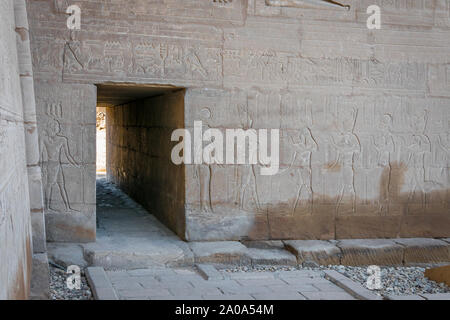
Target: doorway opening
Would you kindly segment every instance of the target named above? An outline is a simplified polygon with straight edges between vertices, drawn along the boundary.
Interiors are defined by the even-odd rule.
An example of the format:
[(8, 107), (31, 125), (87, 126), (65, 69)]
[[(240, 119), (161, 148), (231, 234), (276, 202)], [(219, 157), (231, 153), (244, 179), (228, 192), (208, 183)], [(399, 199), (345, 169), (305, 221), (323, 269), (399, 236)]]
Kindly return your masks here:
[[(128, 203), (119, 194), (123, 192), (182, 238), (184, 238), (185, 228), (185, 169), (183, 165), (177, 166), (171, 162), (171, 151), (172, 147), (171, 136), (175, 129), (184, 128), (184, 103), (185, 89), (172, 86), (107, 83), (97, 85), (97, 205), (98, 229), (102, 223), (101, 219), (111, 217), (111, 212), (119, 212)], [(115, 196), (112, 191), (121, 189)]]

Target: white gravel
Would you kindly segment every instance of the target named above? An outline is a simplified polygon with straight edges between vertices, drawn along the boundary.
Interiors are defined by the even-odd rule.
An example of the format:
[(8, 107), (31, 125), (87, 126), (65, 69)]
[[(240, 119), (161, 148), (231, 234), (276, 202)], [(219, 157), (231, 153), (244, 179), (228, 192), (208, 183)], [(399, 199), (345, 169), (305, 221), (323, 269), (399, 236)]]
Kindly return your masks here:
[(92, 294), (90, 288), (87, 283), (86, 279), (83, 271), (81, 275), (81, 280), (82, 284), (80, 290), (74, 289), (72, 290), (67, 287), (66, 281), (68, 276), (65, 271), (50, 265), (50, 292), (52, 300), (92, 300)]
[[(425, 268), (417, 267), (381, 267), (381, 290), (372, 290), (380, 296), (395, 295), (433, 294), (444, 293), (450, 293), (450, 288), (443, 283), (439, 284), (424, 277)], [(369, 276), (367, 267), (353, 267), (338, 265), (332, 265), (328, 266), (293, 267), (289, 266), (242, 266), (230, 268), (224, 267), (222, 271), (229, 272), (273, 272), (282, 271), (305, 270), (323, 271), (328, 269), (336, 270), (352, 280), (361, 284), (367, 288), (367, 280)]]
[[(404, 295), (427, 294), (450, 293), (450, 288), (443, 283), (439, 284), (424, 277), (425, 268), (417, 267), (381, 267), (381, 290), (372, 290), (381, 295)], [(367, 288), (367, 280), (369, 276), (367, 272), (367, 267), (330, 266), (329, 268), (333, 269), (343, 274), (349, 278), (361, 284)]]

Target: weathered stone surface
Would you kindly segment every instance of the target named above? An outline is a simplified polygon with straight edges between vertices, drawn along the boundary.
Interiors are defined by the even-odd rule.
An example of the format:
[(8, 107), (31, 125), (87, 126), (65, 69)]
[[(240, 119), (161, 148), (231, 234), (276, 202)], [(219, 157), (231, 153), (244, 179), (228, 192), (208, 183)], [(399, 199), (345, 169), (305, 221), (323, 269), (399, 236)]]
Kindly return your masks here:
[(286, 250), (280, 249), (268, 249), (248, 248), (246, 255), (250, 258), (252, 265), (286, 265), (293, 266), (297, 265), (297, 261), (296, 256)]
[(33, 256), (32, 273), (30, 293), (30, 300), (50, 300), (50, 275), (48, 259), (47, 254), (34, 254)]
[(282, 240), (269, 240), (267, 241), (241, 241), (242, 244), (249, 248), (264, 249), (284, 249), (285, 246)]
[(220, 280), (224, 279), (223, 275), (212, 265), (202, 264), (196, 264), (196, 267), (200, 275), (206, 280)]
[(390, 295), (386, 297), (388, 298), (386, 299), (391, 300), (426, 300), (426, 299), (418, 295), (406, 295), (398, 296)]
[(403, 261), (403, 247), (392, 240), (376, 239), (359, 239), (357, 240), (343, 240), (338, 242), (337, 246), (341, 249), (342, 253), (341, 264), (353, 266), (368, 265), (378, 265), (382, 266), (385, 265), (389, 266), (396, 265), (402, 265)]
[(231, 241), (224, 241), (220, 242), (195, 242), (189, 243), (189, 247), (190, 247), (194, 255), (194, 259), (196, 263), (203, 263), (226, 264), (249, 264), (250, 260), (247, 254), (247, 248), (239, 242)]
[(94, 297), (97, 300), (118, 300), (118, 297), (112, 285), (103, 268), (99, 267), (90, 267), (86, 269), (86, 276)]
[(95, 217), (95, 159), (96, 88), (92, 85), (71, 85), (59, 83), (49, 83), (37, 80), (35, 84), (36, 94), (36, 108), (38, 124), (40, 165), (42, 169), (43, 179), (46, 230), (47, 240), (55, 242), (88, 242), (95, 241), (96, 232)]
[[(122, 122), (116, 126), (114, 138), (113, 177), (134, 196), (140, 196), (136, 189), (147, 190), (139, 200), (180, 236), (192, 241), (299, 239), (308, 240), (415, 237), (449, 237), (449, 226), (448, 123), (442, 116), (447, 114), (450, 88), (448, 58), (450, 50), (447, 40), (450, 33), (447, 2), (443, 1), (406, 3), (400, 0), (383, 2), (383, 31), (366, 36), (366, 3), (352, 2), (350, 11), (306, 5), (293, 1), (287, 3), (288, 8), (276, 6), (276, 1), (190, 1), (175, 4), (142, 2), (130, 4), (124, 0), (105, 3), (101, 5), (80, 1), (80, 5), (88, 7), (89, 20), (72, 38), (68, 30), (60, 30), (64, 2), (29, 0), (33, 66), (36, 81), (51, 81), (54, 90), (64, 81), (69, 93), (80, 83), (87, 85), (110, 82), (152, 86), (149, 95), (160, 85), (186, 88), (184, 114), (177, 113), (175, 118), (183, 122), (175, 126), (192, 129), (193, 121), (202, 120), (205, 128), (234, 129), (280, 129), (280, 172), (272, 177), (259, 174), (260, 165), (190, 165), (172, 170), (167, 155), (173, 145), (167, 138), (167, 112), (150, 115), (159, 125), (150, 127), (144, 123), (150, 119), (116, 108), (117, 118)], [(69, 202), (92, 203), (78, 198), (88, 198), (93, 187), (93, 168), (80, 180), (73, 179), (78, 170), (66, 163), (63, 171), (72, 178), (69, 184), (83, 184), (85, 191), (68, 189)], [(91, 120), (80, 123), (85, 129), (83, 141), (70, 141), (77, 161), (81, 151), (90, 159), (95, 150), (89, 142), (95, 141), (95, 130), (86, 128)], [(63, 116), (62, 135), (81, 136), (71, 125), (79, 123), (69, 109)], [(56, 94), (51, 90), (39, 90), (38, 110), (47, 102), (54, 105)], [(73, 104), (78, 113), (95, 112), (90, 106)], [(39, 122), (40, 138), (45, 138), (44, 123)], [(103, 33), (97, 32), (97, 25), (105, 26)], [(52, 223), (49, 229), (62, 228), (59, 224)], [(59, 215), (66, 207), (62, 204), (56, 211)], [(63, 236), (50, 232), (50, 239)], [(69, 96), (68, 104), (77, 99)]]
[(297, 262), (300, 264), (310, 261), (316, 262), (320, 265), (333, 265), (340, 264), (341, 254), (341, 250), (337, 246), (332, 243), (327, 241), (309, 240), (290, 240), (284, 242), (286, 249), (293, 253), (297, 258)]
[(450, 244), (440, 240), (434, 239), (414, 238), (412, 239), (395, 239), (395, 242), (403, 246), (404, 246), (404, 264), (425, 263), (435, 263), (450, 262)]
[(450, 286), (450, 264), (449, 266), (427, 269), (425, 272), (425, 276), (429, 279), (438, 283), (444, 283), (448, 286)]
[(338, 286), (343, 289), (354, 297), (361, 300), (382, 300), (382, 297), (375, 294), (358, 283), (348, 278), (342, 274), (334, 270), (325, 271), (326, 278), (330, 280), (330, 281)]
[(62, 243), (48, 243), (47, 248), (48, 252), (47, 252), (49, 260), (57, 264), (66, 268), (72, 265), (76, 265), (82, 268), (86, 267), (88, 264), (84, 257), (84, 252), (82, 246), (78, 244)]
[(21, 38), (21, 34), (27, 36), (27, 32), (21, 28), (26, 27), (25, 1), (4, 0), (0, 2), (0, 300), (11, 299), (28, 299), (30, 292), (30, 283), (32, 268), (32, 256), (33, 252), (29, 180), (27, 166), (27, 144), (25, 135), (27, 118), (23, 117), (32, 109), (31, 100), (35, 98), (27, 94), (30, 82), (21, 77), (21, 73), (26, 70), (27, 57), (25, 49), (27, 41)]
[(442, 293), (440, 294), (424, 294), (420, 296), (424, 297), (427, 300), (448, 300), (446, 301), (450, 300), (450, 293)]

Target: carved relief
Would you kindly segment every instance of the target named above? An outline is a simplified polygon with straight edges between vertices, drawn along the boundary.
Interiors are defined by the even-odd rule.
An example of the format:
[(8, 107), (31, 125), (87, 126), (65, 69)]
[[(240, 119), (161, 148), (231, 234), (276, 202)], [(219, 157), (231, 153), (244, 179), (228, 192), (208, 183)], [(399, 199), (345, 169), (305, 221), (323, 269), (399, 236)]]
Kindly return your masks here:
[(392, 162), (391, 158), (395, 153), (396, 150), (392, 130), (393, 120), (391, 114), (384, 114), (380, 120), (379, 128), (381, 133), (373, 137), (373, 144), (377, 152), (377, 159), (376, 164), (383, 169), (380, 179), (381, 183), (380, 198), (380, 212), (387, 212), (388, 209), (391, 191), (392, 167)]
[(344, 120), (342, 127), (343, 131), (336, 136), (332, 136), (330, 141), (332, 145), (337, 151), (337, 156), (335, 162), (328, 168), (331, 169), (340, 168), (340, 172), (341, 174), (339, 192), (336, 210), (337, 213), (345, 198), (349, 197), (352, 205), (352, 212), (355, 212), (356, 206), (356, 196), (354, 176), (355, 176), (355, 156), (360, 154), (361, 150), (361, 146), (360, 141), (354, 132), (358, 114), (357, 109), (353, 109), (347, 120)]
[[(308, 127), (305, 127), (300, 130), (298, 137), (291, 137), (291, 143), (295, 151), (291, 167), (294, 167), (297, 172), (298, 178), (297, 187), (298, 185), (297, 193), (292, 210), (293, 214), (295, 213), (298, 205), (301, 204), (301, 199), (305, 199), (308, 204), (309, 202), (309, 212), (312, 213), (313, 207), (312, 171), (311, 158), (312, 160), (312, 153), (317, 151), (318, 147), (317, 143), (313, 137), (311, 131)], [(302, 197), (302, 193), (305, 195)]]
[[(194, 178), (197, 179), (199, 189), (200, 207), (200, 211), (206, 213), (213, 213), (213, 208), (211, 200), (211, 189), (212, 169), (210, 164), (201, 163), (203, 164), (194, 164)], [(210, 125), (208, 123), (212, 116), (209, 108), (203, 108), (200, 112), (200, 117), (203, 124), (202, 132), (204, 132), (209, 129), (210, 129)]]
[(47, 118), (45, 127), (41, 136), (40, 154), (43, 177), (43, 183), (45, 187), (45, 197), (47, 210), (53, 210), (58, 211), (51, 205), (55, 195), (59, 194), (64, 206), (66, 212), (78, 211), (71, 207), (66, 185), (66, 179), (63, 168), (62, 159), (64, 157), (69, 161), (70, 165), (79, 168), (80, 166), (71, 154), (67, 137), (61, 134), (61, 127), (60, 122), (54, 117), (62, 112), (60, 108), (61, 103), (49, 103), (47, 106)]
[[(261, 205), (258, 193), (256, 165), (252, 164), (237, 165), (239, 172), (240, 190), (238, 203), (241, 210), (247, 210), (256, 212), (261, 211)], [(253, 114), (249, 110), (248, 104), (238, 106), (238, 111), (239, 117), (241, 121), (241, 128), (244, 130), (253, 129), (254, 122), (254, 118)]]

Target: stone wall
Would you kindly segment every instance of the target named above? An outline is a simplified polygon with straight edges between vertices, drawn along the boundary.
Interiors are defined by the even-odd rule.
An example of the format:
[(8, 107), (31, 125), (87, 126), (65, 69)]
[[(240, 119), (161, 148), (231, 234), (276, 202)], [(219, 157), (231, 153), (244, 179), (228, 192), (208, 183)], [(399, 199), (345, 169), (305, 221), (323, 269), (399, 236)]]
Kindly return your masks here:
[[(25, 141), (25, 130), (30, 128), (24, 124), (24, 115), (28, 116), (33, 112), (30, 106), (34, 97), (28, 96), (30, 74), (24, 73), (27, 55), (22, 46), (27, 40), (26, 15), (22, 15), (24, 8), (24, 2), (8, 0), (0, 1), (0, 260), (1, 264), (0, 273), (0, 300), (7, 299), (27, 299), (29, 295), (32, 255), (33, 252), (29, 186), (27, 170), (27, 150)], [(27, 96), (31, 100), (26, 100)], [(31, 122), (30, 127), (34, 126)]]
[(37, 119), (39, 132), (39, 150), (44, 194), (47, 241), (78, 242), (86, 242), (95, 241), (96, 235), (96, 217), (95, 213), (96, 193), (95, 185), (96, 171), (96, 87), (92, 85), (71, 85), (49, 81), (37, 80), (35, 82)]
[[(186, 166), (186, 238), (191, 240), (292, 238), (309, 239), (392, 237), (438, 237), (450, 235), (449, 178), (450, 28), (450, 0), (414, 0), (348, 0), (351, 10), (327, 7), (281, 7), (270, 5), (264, 0), (245, 0), (223, 1), (204, 0), (126, 1), (77, 1), (82, 11), (81, 31), (70, 31), (65, 28), (67, 0), (29, 0), (34, 69), (40, 81), (63, 82), (66, 90), (110, 81), (149, 84), (167, 84), (186, 88), (184, 127), (191, 128), (194, 120), (203, 120), (209, 127), (228, 128), (276, 128), (281, 130), (281, 171), (274, 177), (260, 177), (258, 166)], [(382, 30), (368, 30), (366, 8), (377, 3), (382, 9)], [(94, 183), (92, 178), (84, 188), (72, 189), (68, 197), (81, 198)], [(81, 141), (73, 141), (73, 149), (85, 150)], [(61, 127), (70, 126), (71, 118), (64, 116), (68, 122)], [(88, 140), (95, 139), (93, 130)], [(45, 110), (42, 102), (37, 109)], [(48, 93), (42, 92), (43, 102)]]
[(176, 92), (117, 106), (107, 108), (107, 172), (108, 179), (116, 183), (119, 187), (156, 216), (173, 230), (181, 237), (185, 238), (185, 171), (184, 166), (175, 166), (171, 160), (171, 144), (166, 142), (171, 140), (172, 133), (175, 129), (184, 127), (184, 89)]

